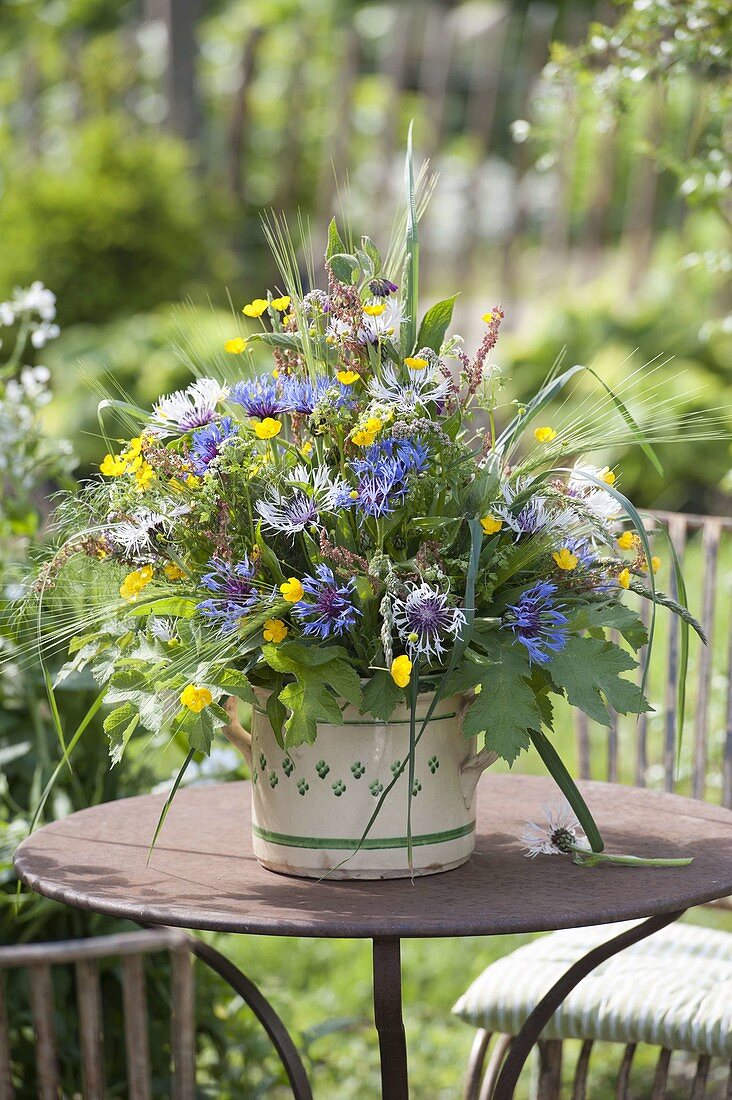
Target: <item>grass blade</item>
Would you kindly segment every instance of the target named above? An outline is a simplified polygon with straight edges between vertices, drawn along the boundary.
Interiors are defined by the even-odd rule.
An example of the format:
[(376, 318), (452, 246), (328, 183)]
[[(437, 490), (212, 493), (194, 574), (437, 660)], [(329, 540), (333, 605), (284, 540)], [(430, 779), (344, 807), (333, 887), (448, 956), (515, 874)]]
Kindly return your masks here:
[(146, 864), (148, 864), (152, 855), (153, 850), (165, 821), (169, 810), (173, 800), (185, 773), (195, 753), (195, 749), (190, 749), (178, 773), (166, 800), (158, 820), (147, 854)]
[(644, 439), (640, 428), (621, 399), (607, 383), (590, 367), (585, 368), (606, 391), (628, 427), (631, 431), (636, 441), (659, 475), (663, 476), (663, 468), (653, 448)]
[(411, 355), (415, 347), (417, 328), (419, 262), (418, 219), (413, 169), (413, 159), (412, 142), (413, 122), (410, 123), (407, 139), (407, 151), (405, 165), (405, 182), (407, 202), (406, 247), (406, 259), (405, 307), (407, 316), (405, 327), (405, 341), (406, 355)]
[(95, 715), (103, 704), (105, 692), (103, 690), (96, 698), (82, 719), (65, 749), (61, 759), (55, 768), (39, 800), (30, 824), (29, 833), (33, 832), (42, 813), (48, 798), (63, 767), (68, 764), (70, 756), (83, 733), (86, 729)]

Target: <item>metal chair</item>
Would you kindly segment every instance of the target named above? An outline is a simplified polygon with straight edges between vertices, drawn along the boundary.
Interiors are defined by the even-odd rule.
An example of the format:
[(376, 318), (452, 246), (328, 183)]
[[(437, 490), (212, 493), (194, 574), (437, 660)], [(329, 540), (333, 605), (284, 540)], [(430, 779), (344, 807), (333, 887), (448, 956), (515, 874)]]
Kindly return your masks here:
[[(676, 681), (681, 651), (681, 634), (677, 617), (658, 613), (657, 636), (647, 673), (647, 692), (656, 712), (637, 718), (614, 715), (609, 729), (595, 724), (581, 712), (574, 713), (576, 775), (645, 787), (655, 787), (732, 807), (732, 519), (670, 513), (648, 513), (647, 529), (665, 525), (680, 561), (699, 582), (688, 590), (689, 609), (698, 617), (709, 641), (708, 647), (691, 644), (684, 738), (679, 767), (676, 760), (678, 723)], [(574, 1069), (571, 1098), (577, 1100), (601, 1095), (590, 1088), (590, 1062), (595, 1040), (563, 1018), (563, 1039), (550, 1033), (559, 1017), (558, 1012), (538, 1045), (538, 1066), (534, 1078), (538, 1100), (557, 1100), (561, 1095), (564, 1047), (568, 1037), (581, 1042)], [(470, 1058), (463, 1093), (465, 1100), (489, 1100), (513, 1036), (478, 1028)], [(716, 1065), (707, 1053), (686, 1041), (686, 1074), (691, 1100), (702, 1100)], [(499, 1010), (497, 991), (502, 981), (501, 960), (479, 977), (468, 992), (484, 1000), (472, 1017), (485, 1021)], [(639, 1043), (627, 1019), (627, 1033), (619, 1044), (622, 1053), (615, 1086), (617, 1100), (631, 1097), (632, 1067)], [(660, 1049), (650, 1091), (635, 1095), (659, 1100), (668, 1095), (672, 1049)], [(563, 933), (555, 933), (533, 943), (524, 958), (527, 965), (535, 968), (555, 950)], [(651, 938), (672, 958), (672, 952), (686, 949), (678, 944), (678, 930), (668, 928)], [(666, 559), (656, 584), (675, 596), (670, 564), (659, 540), (656, 551)], [(714, 1095), (732, 1100), (732, 1062), (721, 1072), (726, 1081)], [(508, 996), (515, 1009), (521, 993), (509, 981)], [(605, 972), (609, 981), (622, 965), (622, 954)], [(466, 993), (455, 1008), (465, 1017)], [(724, 899), (715, 906), (732, 910), (732, 899)], [(697, 1053), (696, 1068), (689, 1068), (688, 1053)], [(648, 624), (650, 606), (643, 600), (642, 615)], [(642, 652), (638, 679), (643, 675), (647, 657)], [(606, 927), (604, 938), (609, 940), (617, 926)], [(649, 1001), (655, 994), (651, 987), (645, 992)]]
[[(170, 963), (170, 1083), (164, 1094), (174, 1100), (194, 1100), (196, 1093), (196, 1030), (193, 961), (196, 957), (218, 974), (251, 1009), (265, 1029), (282, 1062), (293, 1090), (303, 1097), (312, 1098), (302, 1062), (284, 1026), (256, 986), (215, 949), (182, 931), (165, 928), (78, 940), (0, 947), (0, 1100), (14, 1100), (16, 1093), (12, 1070), (11, 1034), (4, 991), (6, 971), (24, 969), (27, 973), (36, 1067), (35, 1082), (21, 1082), (22, 1095), (35, 1095), (41, 1100), (59, 1100), (62, 1071), (78, 1077), (79, 1091), (74, 1094), (88, 1100), (102, 1100), (106, 1095), (102, 1000), (99, 962), (105, 958), (121, 960), (123, 1034), (118, 1037), (126, 1051), (126, 1097), (130, 1100), (150, 1100), (152, 1093), (148, 1002), (145, 971), (145, 956), (167, 952)], [(54, 1007), (53, 967), (74, 966), (78, 1033), (81, 1065), (76, 1065), (75, 1053), (58, 1043), (54, 1021), (61, 1006)], [(63, 1005), (64, 1013), (72, 1010), (73, 1005)]]

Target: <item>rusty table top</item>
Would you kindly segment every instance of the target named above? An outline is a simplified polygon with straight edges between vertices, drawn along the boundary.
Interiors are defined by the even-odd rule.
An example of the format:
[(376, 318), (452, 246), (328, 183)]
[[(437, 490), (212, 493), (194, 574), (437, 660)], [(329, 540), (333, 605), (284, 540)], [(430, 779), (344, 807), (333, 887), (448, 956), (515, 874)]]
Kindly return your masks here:
[(665, 793), (595, 782), (580, 784), (611, 852), (661, 856), (694, 856), (694, 863), (684, 868), (579, 868), (563, 857), (526, 858), (517, 839), (527, 819), (540, 819), (543, 804), (557, 799), (557, 788), (548, 777), (489, 775), (480, 783), (475, 855), (466, 865), (446, 873), (414, 879), (371, 882), (315, 881), (280, 876), (260, 867), (251, 851), (249, 785), (237, 783), (192, 787), (177, 794), (148, 866), (147, 851), (164, 798), (155, 794), (102, 804), (44, 827), (23, 842), (16, 855), (16, 873), (32, 890), (76, 907), (143, 922), (229, 932), (322, 937), (418, 937), (488, 935), (549, 930), (617, 921), (673, 912), (732, 893), (732, 811)]

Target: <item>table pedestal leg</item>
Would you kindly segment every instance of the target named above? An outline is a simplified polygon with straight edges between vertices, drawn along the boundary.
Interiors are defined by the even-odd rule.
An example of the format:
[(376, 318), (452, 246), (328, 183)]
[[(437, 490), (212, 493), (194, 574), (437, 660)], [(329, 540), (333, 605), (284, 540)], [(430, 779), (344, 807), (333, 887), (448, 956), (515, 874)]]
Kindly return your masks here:
[(601, 964), (625, 948), (644, 939), (683, 916), (683, 911), (657, 916), (627, 930), (591, 951), (576, 963), (558, 980), (528, 1017), (513, 1042), (494, 1089), (491, 1100), (512, 1100), (523, 1067), (531, 1051), (553, 1014), (579, 982)]
[(400, 950), (399, 938), (384, 939), (373, 939), (373, 950), (374, 1017), (379, 1039), (382, 1088), (382, 1100), (408, 1100), (409, 1093), (408, 1084), (406, 1038), (402, 1015)]

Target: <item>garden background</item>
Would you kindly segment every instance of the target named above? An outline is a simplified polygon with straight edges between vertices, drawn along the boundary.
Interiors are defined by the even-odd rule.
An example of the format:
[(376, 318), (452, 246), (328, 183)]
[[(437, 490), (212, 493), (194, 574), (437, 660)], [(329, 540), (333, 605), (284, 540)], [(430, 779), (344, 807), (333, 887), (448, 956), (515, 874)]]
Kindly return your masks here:
[[(101, 395), (127, 393), (143, 405), (189, 380), (180, 345), (191, 339), (204, 357), (237, 330), (231, 312), (274, 285), (275, 271), (261, 232), (261, 216), (271, 209), (308, 221), (317, 253), (331, 214), (348, 210), (356, 229), (385, 244), (401, 194), (403, 149), (408, 120), (439, 179), (423, 225), (422, 274), (427, 299), (460, 291), (455, 328), (474, 344), (482, 313), (500, 301), (507, 315), (496, 358), (511, 380), (506, 398), (530, 393), (560, 353), (570, 363), (592, 362), (610, 384), (649, 362), (690, 411), (726, 404), (731, 427), (732, 323), (729, 315), (730, 219), (724, 196), (732, 178), (724, 149), (724, 111), (730, 47), (720, 0), (640, 0), (619, 7), (590, 0), (479, 0), (376, 3), (357, 0), (0, 0), (0, 301), (39, 278), (57, 295), (60, 337), (41, 349), (27, 347), (22, 361), (50, 369), (51, 401), (13, 387), (15, 366), (0, 369), (0, 598), (13, 600), (24, 568), (44, 538), (49, 494), (73, 477), (89, 476), (101, 454), (96, 408)], [(236, 939), (218, 943), (264, 988), (307, 1052), (319, 1100), (377, 1097), (378, 1065), (370, 1018), (369, 944)], [(109, 931), (112, 924), (16, 893), (9, 859), (61, 754), (39, 674), (7, 666), (0, 681), (0, 943)], [(448, 1015), (453, 1000), (486, 963), (514, 942), (423, 942), (405, 946), (405, 992), (414, 1095), (429, 1098), (455, 1097), (473, 1033)], [(609, 456), (622, 472), (622, 487), (640, 506), (729, 514), (732, 456), (726, 441), (687, 444), (681, 439), (662, 448), (663, 478), (633, 452)], [(201, 978), (203, 1094), (220, 1097), (287, 1096), (264, 1039), (211, 980)], [(85, 805), (166, 784), (177, 769), (179, 749), (131, 754), (110, 774), (101, 723), (94, 721), (43, 812), (47, 820)], [(62, 693), (61, 726), (72, 733), (90, 698), (85, 682), (70, 682)], [(196, 775), (235, 778), (241, 769), (224, 748)], [(671, 55), (660, 52), (656, 30), (668, 17), (678, 21)], [(113, 968), (105, 977), (105, 1012), (118, 1012), (119, 988)], [(618, 22), (629, 30), (637, 56), (617, 51)], [(7, 629), (0, 645), (10, 655), (19, 640)], [(63, 1020), (66, 1042), (76, 1043), (73, 1021)], [(3, 330), (0, 365), (13, 342)], [(30, 1017), (19, 991), (15, 1008)]]

